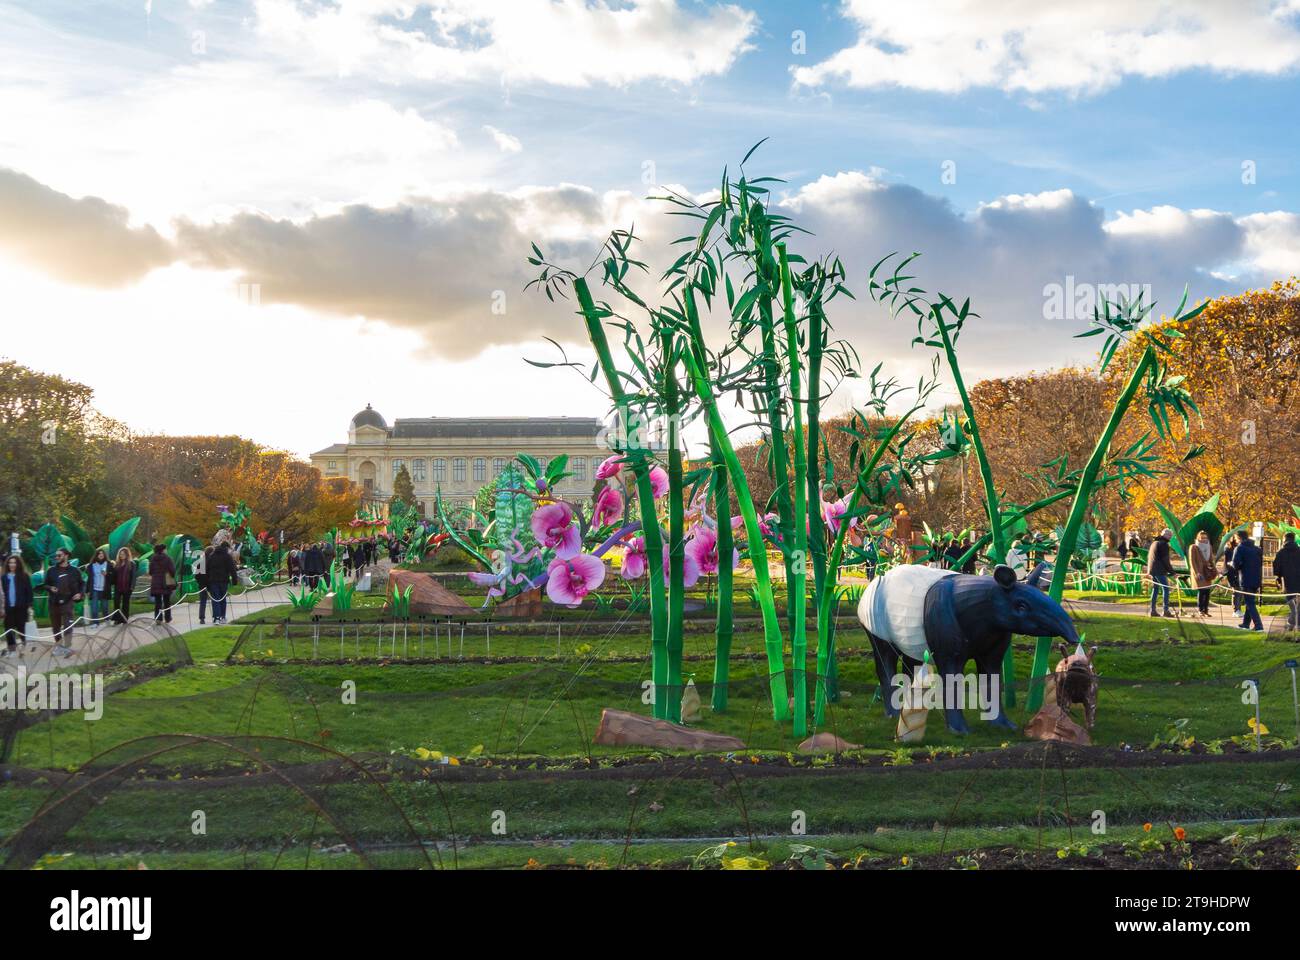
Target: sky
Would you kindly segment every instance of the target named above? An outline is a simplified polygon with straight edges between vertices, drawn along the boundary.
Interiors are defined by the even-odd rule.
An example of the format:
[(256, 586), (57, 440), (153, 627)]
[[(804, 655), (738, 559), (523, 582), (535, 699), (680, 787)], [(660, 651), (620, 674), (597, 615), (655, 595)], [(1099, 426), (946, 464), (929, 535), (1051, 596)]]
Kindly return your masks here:
[[(781, 178), (772, 201), (812, 233), (794, 246), (807, 257), (838, 253), (858, 300), (838, 302), (830, 320), (863, 360), (910, 384), (930, 366), (912, 327), (869, 302), (865, 278), (872, 264), (893, 251), (921, 252), (917, 277), (927, 288), (973, 300), (960, 348), (967, 380), (1093, 361), (1097, 340), (1074, 338), (1088, 326), (1088, 291), (1143, 291), (1171, 310), (1186, 286), (1194, 298), (1239, 291), (1300, 273), (1300, 179), (1296, 167), (1300, 0), (1046, 3), (1033, 0), (785, 2), (678, 0), (125, 0), (0, 0), (0, 355), (92, 386), (99, 409), (142, 433), (239, 434), (302, 455), (343, 439), (351, 416), (369, 402), (385, 416), (605, 415), (605, 398), (577, 371), (533, 368), (524, 359), (555, 360), (557, 340), (573, 360), (591, 360), (574, 308), (526, 290), (530, 243), (575, 266), (589, 264), (608, 230), (635, 225), (647, 262), (663, 266), (681, 226), (654, 198), (670, 188), (703, 199), (760, 139), (746, 173)], [(846, 386), (828, 406), (836, 412), (863, 398)], [(726, 323), (717, 316), (706, 325), (716, 342)]]

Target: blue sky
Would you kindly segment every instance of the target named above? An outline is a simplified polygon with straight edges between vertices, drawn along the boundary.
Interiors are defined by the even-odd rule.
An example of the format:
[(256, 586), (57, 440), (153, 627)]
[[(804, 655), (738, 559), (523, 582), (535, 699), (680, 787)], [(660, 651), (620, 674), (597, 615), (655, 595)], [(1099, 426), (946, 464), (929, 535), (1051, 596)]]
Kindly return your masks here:
[[(392, 416), (602, 412), (587, 387), (524, 367), (547, 335), (583, 350), (571, 315), (522, 293), (528, 240), (580, 259), (608, 229), (636, 220), (652, 249), (676, 234), (643, 198), (666, 184), (704, 196), (756, 140), (769, 137), (750, 169), (789, 181), (777, 199), (816, 233), (806, 252), (840, 251), (858, 288), (869, 265), (891, 249), (922, 250), (929, 285), (972, 298), (986, 319), (965, 346), (977, 377), (1090, 360), (1091, 341), (1072, 340), (1082, 322), (1045, 323), (1045, 287), (1066, 282), (1143, 285), (1167, 306), (1188, 283), (1194, 295), (1216, 295), (1300, 272), (1295, 108), (1300, 51), (1300, 1), (1040, 4), (1024, 0), (790, 3), (677, 0), (437, 0), (167, 0), (89, 3), (0, 1), (0, 277), (25, 320), (88, 334), (63, 344), (9, 341), (13, 358), (91, 383), (105, 411), (141, 429), (193, 432), (237, 431), (302, 453), (338, 439), (352, 411), (368, 402)], [(153, 406), (116, 373), (125, 367), (176, 368), (176, 344), (86, 345), (104, 318), (153, 330), (221, 330), (220, 343), (297, 368), (385, 370), (317, 401), (286, 399), (283, 417)], [(864, 304), (834, 319), (859, 350), (907, 378), (926, 366), (897, 325)], [(182, 336), (186, 368), (213, 359)], [(489, 310), (498, 289), (509, 297), (504, 315)]]

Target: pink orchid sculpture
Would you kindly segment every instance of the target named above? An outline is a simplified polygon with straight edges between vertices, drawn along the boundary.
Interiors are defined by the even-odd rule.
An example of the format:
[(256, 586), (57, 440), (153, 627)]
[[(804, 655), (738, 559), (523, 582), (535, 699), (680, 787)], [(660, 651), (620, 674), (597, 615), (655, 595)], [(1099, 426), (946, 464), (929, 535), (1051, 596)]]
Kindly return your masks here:
[(530, 522), (531, 530), (538, 541), (543, 547), (555, 550), (556, 559), (567, 560), (577, 556), (581, 548), (581, 534), (574, 520), (573, 508), (562, 500), (538, 508), (532, 515)]
[[(686, 554), (695, 564), (702, 575), (716, 575), (719, 568), (718, 548), (716, 531), (708, 528), (697, 528), (694, 535), (686, 544)], [(739, 566), (739, 552), (733, 548), (732, 570)]]
[(627, 540), (621, 568), (621, 574), (624, 579), (631, 580), (639, 579), (647, 574), (648, 565), (645, 542), (643, 538), (638, 537)]
[(598, 588), (603, 581), (606, 572), (604, 562), (598, 557), (588, 554), (579, 554), (566, 559), (557, 558), (548, 566), (547, 596), (555, 603), (571, 607), (580, 605), (584, 597)]
[(603, 461), (597, 468), (595, 474), (595, 480), (607, 480), (618, 476), (625, 462), (622, 456), (618, 455), (614, 455)]
[(669, 491), (669, 480), (667, 472), (661, 467), (655, 466), (650, 469), (649, 479), (651, 483), (653, 496), (656, 500), (662, 497)]
[[(683, 559), (683, 587), (688, 588), (694, 586), (698, 581), (701, 575), (700, 565), (691, 554), (688, 544)], [(666, 578), (670, 576), (670, 557), (668, 547), (665, 543), (663, 555), (663, 570)]]
[(614, 486), (605, 486), (597, 497), (594, 508), (594, 521), (597, 526), (604, 526), (615, 523), (621, 519), (624, 509), (624, 500), (622, 495)]

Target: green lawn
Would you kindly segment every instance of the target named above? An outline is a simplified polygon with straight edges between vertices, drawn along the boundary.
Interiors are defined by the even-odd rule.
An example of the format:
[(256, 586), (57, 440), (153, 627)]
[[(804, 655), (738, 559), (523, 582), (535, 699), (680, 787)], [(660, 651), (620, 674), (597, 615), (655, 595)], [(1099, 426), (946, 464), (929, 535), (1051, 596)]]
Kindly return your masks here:
[[(404, 837), (443, 838), (450, 818), (458, 838), (475, 840), (465, 865), (519, 865), (533, 855), (526, 843), (599, 841), (593, 845), (556, 848), (539, 861), (619, 862), (631, 826), (631, 863), (691, 857), (708, 838), (789, 833), (793, 810), (804, 810), (808, 833), (834, 837), (834, 849), (926, 852), (940, 823), (954, 833), (946, 849), (1026, 843), (1025, 836), (1087, 831), (1090, 812), (1100, 808), (1118, 830), (1149, 820), (1222, 826), (1227, 819), (1300, 815), (1299, 762), (1294, 751), (1295, 726), (1290, 673), (1278, 665), (1296, 653), (1295, 645), (1217, 627), (1090, 611), (1079, 616), (1079, 630), (1100, 647), (1096, 660), (1102, 679), (1095, 743), (1149, 752), (1154, 740), (1174, 740), (1205, 754), (1201, 763), (1115, 767), (1104, 755), (1061, 770), (998, 762), (1037, 747), (968, 713), (972, 734), (958, 738), (932, 713), (921, 752), (900, 751), (875, 693), (874, 667), (855, 621), (840, 617), (840, 700), (829, 710), (827, 728), (865, 749), (846, 758), (790, 761), (796, 738), (772, 719), (761, 632), (747, 626), (734, 641), (730, 709), (723, 715), (709, 710), (713, 636), (704, 620), (685, 633), (686, 673), (700, 686), (705, 729), (739, 736), (747, 746), (724, 771), (692, 776), (647, 769), (645, 748), (597, 747), (590, 742), (603, 707), (649, 712), (642, 695), (650, 668), (644, 626), (566, 623), (561, 638), (532, 628), (493, 629), (491, 656), (538, 658), (529, 662), (409, 661), (362, 649), (362, 662), (316, 663), (290, 658), (282, 638), (254, 633), (236, 661), (225, 659), (244, 624), (207, 628), (185, 636), (194, 664), (139, 682), (110, 697), (98, 723), (67, 714), (22, 730), (10, 760), (19, 775), (0, 786), (0, 835), (13, 834), (48, 796), (59, 774), (104, 751), (130, 775), (48, 851), (75, 855), (54, 865), (84, 864), (88, 855), (122, 866), (138, 851), (163, 866), (304, 864), (313, 836), (326, 847), (345, 834), (400, 846)], [(338, 823), (333, 826), (304, 796), (281, 783), (231, 781), (257, 768), (253, 756), (290, 767), (321, 758), (320, 748), (262, 739), (278, 737), (312, 742), (328, 750), (364, 758), (386, 781), (387, 798), (373, 785), (346, 781), (313, 790)], [(471, 781), (442, 778), (443, 766), (415, 760), (421, 748), (457, 758), (466, 766), (517, 771), (500, 780)], [(1271, 733), (1265, 756), (1254, 757), (1241, 681), (1260, 680), (1260, 718)], [(244, 737), (240, 753), (223, 743), (191, 745), (148, 758), (159, 734)], [(1034, 640), (1016, 638), (1016, 676), (1028, 674)], [(970, 769), (944, 755), (987, 752), (994, 762)], [(355, 866), (355, 858), (316, 853), (312, 866)], [(492, 810), (504, 810), (509, 827), (504, 840), (490, 833)], [(188, 817), (197, 808), (208, 812), (208, 833), (192, 834)], [(146, 647), (128, 660), (161, 668), (165, 658)], [(467, 632), (466, 657), (484, 656), (484, 637)], [(569, 758), (552, 769), (528, 771), (543, 758)], [(393, 864), (414, 865), (409, 852), (384, 854)], [(338, 648), (321, 642), (321, 657), (338, 657)], [(1012, 717), (1023, 724), (1023, 692)]]

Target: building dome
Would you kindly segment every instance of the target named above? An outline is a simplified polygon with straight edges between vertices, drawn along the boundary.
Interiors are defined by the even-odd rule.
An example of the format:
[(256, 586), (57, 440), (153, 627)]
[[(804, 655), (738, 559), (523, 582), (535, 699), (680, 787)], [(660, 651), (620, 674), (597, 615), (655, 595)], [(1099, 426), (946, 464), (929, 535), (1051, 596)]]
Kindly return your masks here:
[(370, 426), (385, 430), (389, 429), (383, 417), (368, 404), (366, 408), (355, 415), (352, 419), (351, 424), (353, 428), (364, 426)]

